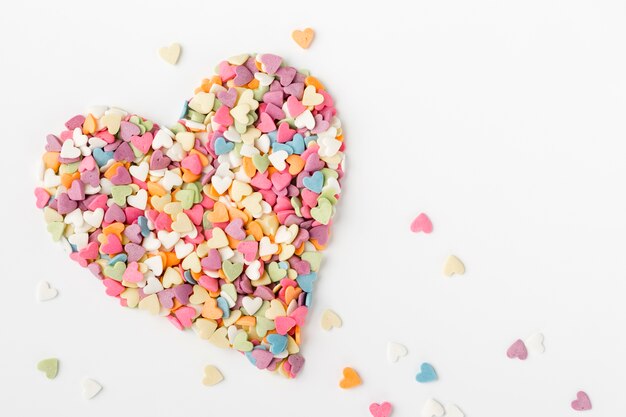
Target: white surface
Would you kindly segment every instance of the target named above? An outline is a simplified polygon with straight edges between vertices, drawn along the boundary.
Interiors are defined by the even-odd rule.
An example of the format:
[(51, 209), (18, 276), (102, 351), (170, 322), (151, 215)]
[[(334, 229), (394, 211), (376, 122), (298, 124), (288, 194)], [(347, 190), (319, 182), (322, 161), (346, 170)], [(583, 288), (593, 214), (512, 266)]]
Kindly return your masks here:
[[(575, 416), (569, 405), (577, 390), (587, 390), (594, 407), (585, 417), (624, 414), (623, 389), (626, 385), (625, 280), (626, 208), (625, 118), (626, 110), (625, 2), (616, 1), (533, 0), (529, 1), (443, 0), (412, 2), (413, 10), (390, 0), (374, 5), (350, 1), (314, 2), (171, 2), (153, 2), (17, 1), (0, 5), (2, 152), (2, 301), (0, 305), (0, 402), (3, 414), (80, 416), (151, 415), (367, 416), (370, 402), (391, 401), (394, 417), (417, 416), (428, 397), (459, 405), (468, 417)], [(189, 332), (179, 333), (167, 321), (118, 307), (91, 275), (69, 260), (50, 240), (32, 194), (34, 175), (46, 133), (58, 131), (65, 120), (89, 104), (111, 103), (168, 124), (177, 117), (181, 103), (220, 59), (244, 51), (272, 52), (284, 55), (290, 64), (314, 71), (336, 99), (348, 142), (348, 173), (328, 255), (316, 287), (316, 300), (304, 335), (307, 364), (300, 377), (292, 382), (254, 368), (235, 352), (218, 350)], [(545, 334), (546, 353), (523, 362), (509, 360), (504, 353), (510, 343), (540, 330)], [(442, 261), (454, 252), (467, 266), (466, 276), (449, 279), (441, 276)], [(171, 67), (157, 58), (158, 47), (177, 41), (184, 47), (178, 67)], [(337, 388), (343, 366), (355, 366), (365, 383), (350, 392)], [(309, 51), (300, 50), (289, 37), (292, 29), (314, 27), (317, 37)], [(49, 382), (36, 369), (37, 360), (54, 355), (61, 360), (59, 377)], [(411, 235), (408, 224), (422, 210), (435, 222), (432, 235)], [(423, 360), (435, 365), (440, 381), (422, 386), (413, 379)], [(209, 389), (200, 383), (205, 364), (217, 364), (227, 379)], [(340, 313), (344, 327), (324, 333), (318, 324), (325, 307)], [(92, 401), (82, 399), (80, 382), (85, 376), (98, 380), (105, 389)], [(385, 359), (388, 339), (407, 345), (410, 354), (393, 365)], [(41, 278), (60, 290), (57, 299), (38, 304), (34, 293)]]

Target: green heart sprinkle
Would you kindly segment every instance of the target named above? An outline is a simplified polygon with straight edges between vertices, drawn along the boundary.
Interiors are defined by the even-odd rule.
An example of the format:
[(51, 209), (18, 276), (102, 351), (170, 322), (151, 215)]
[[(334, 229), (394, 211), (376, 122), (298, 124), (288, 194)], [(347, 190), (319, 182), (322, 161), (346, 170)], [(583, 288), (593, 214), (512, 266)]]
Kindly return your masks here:
[(287, 275), (287, 271), (283, 269), (280, 268), (277, 262), (271, 262), (268, 266), (268, 273), (272, 282), (276, 282), (280, 280), (286, 276)]
[(230, 282), (234, 281), (238, 277), (240, 276), (243, 271), (243, 263), (232, 263), (226, 259), (222, 264), (222, 268), (226, 276)]
[(124, 207), (126, 204), (126, 198), (132, 194), (133, 189), (128, 185), (120, 185), (116, 186), (111, 186), (111, 194), (115, 203), (120, 207)]
[(49, 233), (51, 233), (52, 237), (54, 241), (59, 241), (64, 232), (66, 226), (64, 222), (52, 222), (47, 225), (47, 229)]
[(307, 261), (310, 265), (311, 270), (315, 272), (319, 271), (319, 270), (323, 256), (321, 252), (305, 252), (301, 255), (301, 259)]
[(312, 217), (319, 222), (325, 225), (329, 223), (332, 212), (333, 207), (329, 200), (325, 198), (319, 197), (317, 206), (310, 211)]
[(43, 372), (48, 379), (53, 379), (58, 375), (59, 362), (57, 358), (48, 358), (40, 361), (37, 365), (37, 369)]

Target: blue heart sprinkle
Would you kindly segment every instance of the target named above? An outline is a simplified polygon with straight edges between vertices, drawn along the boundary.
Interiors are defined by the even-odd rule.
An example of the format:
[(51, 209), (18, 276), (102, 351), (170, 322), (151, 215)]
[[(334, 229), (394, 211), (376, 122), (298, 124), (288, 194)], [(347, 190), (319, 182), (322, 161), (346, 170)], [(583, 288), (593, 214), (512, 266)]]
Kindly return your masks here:
[(305, 301), (305, 305), (308, 307), (310, 307), (313, 299), (313, 294), (311, 293), (307, 293), (306, 296)]
[(301, 275), (296, 278), (296, 280), (298, 284), (302, 290), (308, 293), (312, 292), (313, 288), (313, 281), (315, 281), (317, 277), (317, 275), (314, 271), (310, 273), (305, 275)]
[(273, 151), (276, 152), (280, 150), (284, 150), (285, 151), (290, 155), (294, 153), (294, 152), (293, 148), (286, 143), (285, 144), (276, 142), (272, 146)]
[(270, 144), (274, 144), (277, 140), (277, 130), (267, 133), (270, 139)]
[(303, 185), (310, 190), (315, 193), (321, 193), (323, 186), (324, 181), (324, 177), (321, 171), (317, 171), (309, 177), (305, 177), (303, 180)]
[(192, 277), (191, 272), (192, 271), (186, 270), (185, 269), (184, 276), (185, 281), (189, 283), (189, 284), (196, 285), (197, 283), (197, 281)]
[(293, 150), (295, 154), (301, 154), (304, 152), (305, 148), (305, 143), (304, 139), (302, 135), (298, 133), (296, 133), (293, 137), (291, 141), (286, 142), (286, 145), (289, 145)]
[(228, 305), (228, 302), (221, 296), (217, 298), (217, 304), (219, 308), (223, 311), (223, 318), (229, 318), (230, 314), (230, 309)]
[(289, 268), (289, 264), (288, 263), (284, 261), (280, 261), (278, 264), (278, 265), (281, 269), (285, 269), (285, 270)]
[(110, 265), (113, 265), (118, 262), (121, 262), (126, 263), (126, 262), (128, 258), (126, 254), (119, 254), (110, 259), (111, 260), (107, 263)]
[(101, 148), (95, 148), (92, 153), (92, 155), (96, 161), (99, 167), (106, 165), (106, 163), (114, 157), (114, 151), (106, 152)]
[(231, 142), (227, 142), (223, 137), (219, 137), (215, 140), (214, 149), (215, 147), (215, 152), (217, 155), (221, 155), (226, 154), (233, 150), (235, 145)]
[(437, 374), (434, 368), (431, 364), (427, 363), (422, 363), (421, 368), (421, 372), (416, 375), (416, 381), (422, 383), (426, 383), (436, 381), (438, 378)]
[(284, 351), (287, 345), (287, 337), (283, 335), (277, 334), (269, 334), (266, 338), (270, 346), (270, 352), (275, 355), (280, 353)]
[(143, 216), (139, 216), (137, 220), (138, 220), (138, 225), (140, 226), (141, 230), (141, 234), (143, 237), (147, 237), (150, 233), (150, 229), (148, 225), (148, 221), (147, 217)]

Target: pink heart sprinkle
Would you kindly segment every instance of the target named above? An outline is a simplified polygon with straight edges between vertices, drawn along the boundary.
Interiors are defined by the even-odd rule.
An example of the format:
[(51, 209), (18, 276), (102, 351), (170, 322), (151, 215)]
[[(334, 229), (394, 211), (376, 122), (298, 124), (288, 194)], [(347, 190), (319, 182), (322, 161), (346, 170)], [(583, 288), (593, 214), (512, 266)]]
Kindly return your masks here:
[(282, 316), (275, 317), (275, 325), (277, 333), (281, 335), (285, 335), (296, 325), (296, 321), (294, 318)]
[(142, 273), (138, 269), (138, 263), (135, 261), (130, 262), (124, 272), (122, 277), (124, 281), (135, 283), (142, 281), (144, 277)]
[(188, 306), (184, 306), (177, 309), (174, 314), (182, 326), (186, 328), (191, 327), (192, 323), (192, 319), (195, 318), (196, 312), (194, 308)]
[(260, 122), (257, 126), (258, 129), (263, 133), (267, 133), (276, 130), (276, 126), (272, 118), (266, 113), (261, 113), (260, 116)]
[(589, 398), (587, 394), (583, 391), (579, 391), (577, 394), (577, 399), (571, 402), (571, 406), (574, 410), (579, 411), (583, 411), (592, 409), (592, 406)]
[(412, 222), (410, 228), (412, 232), (417, 233), (422, 232), (428, 234), (432, 232), (433, 226), (431, 221), (428, 216), (424, 213), (420, 213)]
[(35, 189), (36, 205), (36, 207), (40, 209), (44, 208), (46, 206), (50, 199), (50, 194), (43, 188), (39, 187)]
[(392, 405), (388, 402), (384, 402), (380, 404), (377, 403), (373, 403), (369, 406), (369, 410), (373, 417), (388, 417), (391, 415), (392, 409)]
[(118, 296), (127, 288), (119, 282), (115, 280), (108, 278), (106, 278), (102, 281), (106, 288), (106, 294), (110, 296)]
[(517, 339), (508, 349), (507, 352), (507, 356), (512, 359), (517, 358), (521, 360), (526, 360), (528, 356), (528, 352), (526, 347), (524, 343), (521, 339)]

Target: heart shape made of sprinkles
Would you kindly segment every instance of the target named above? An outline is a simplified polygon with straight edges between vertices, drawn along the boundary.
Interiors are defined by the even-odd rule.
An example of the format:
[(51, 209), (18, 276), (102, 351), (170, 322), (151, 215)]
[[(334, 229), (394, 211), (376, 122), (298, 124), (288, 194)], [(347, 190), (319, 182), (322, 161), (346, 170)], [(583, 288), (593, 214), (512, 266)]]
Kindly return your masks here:
[(47, 135), (40, 185), (35, 191), (37, 208), (43, 209), (48, 231), (67, 248), (71, 258), (103, 281), (106, 294), (118, 298), (122, 306), (141, 309), (168, 319), (178, 330), (193, 328), (200, 337), (218, 346), (239, 350), (259, 369), (277, 370), (287, 377), (295, 377), (303, 367), (301, 330), (305, 322), (337, 201), (340, 195), (344, 156), (343, 134), (334, 103), (324, 86), (307, 72), (285, 65), (281, 57), (271, 54), (243, 55), (220, 62), (213, 77), (203, 80), (191, 99), (186, 101), (180, 120), (167, 127), (119, 108), (98, 106), (69, 119), (60, 135)]

